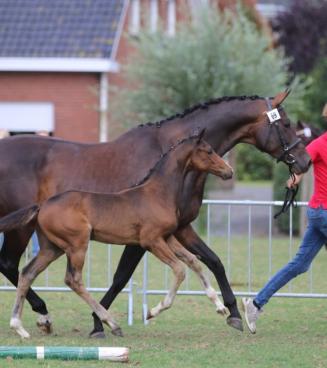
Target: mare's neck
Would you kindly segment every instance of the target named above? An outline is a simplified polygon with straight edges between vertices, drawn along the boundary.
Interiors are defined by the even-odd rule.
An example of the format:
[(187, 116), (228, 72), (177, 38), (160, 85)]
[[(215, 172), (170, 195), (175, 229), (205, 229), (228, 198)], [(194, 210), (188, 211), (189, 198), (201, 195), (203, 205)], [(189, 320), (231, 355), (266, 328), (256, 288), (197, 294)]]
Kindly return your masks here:
[(164, 139), (167, 145), (172, 144), (177, 137), (185, 137), (198, 128), (206, 128), (204, 138), (214, 149), (219, 155), (223, 155), (231, 149), (238, 143), (242, 142), (251, 144), (255, 144), (255, 139), (251, 127), (255, 122), (261, 111), (265, 110), (265, 105), (264, 100), (240, 99), (231, 99), (233, 100), (224, 101), (211, 104), (206, 108), (199, 108), (188, 114), (183, 117), (179, 117), (166, 122), (158, 130), (161, 143)]

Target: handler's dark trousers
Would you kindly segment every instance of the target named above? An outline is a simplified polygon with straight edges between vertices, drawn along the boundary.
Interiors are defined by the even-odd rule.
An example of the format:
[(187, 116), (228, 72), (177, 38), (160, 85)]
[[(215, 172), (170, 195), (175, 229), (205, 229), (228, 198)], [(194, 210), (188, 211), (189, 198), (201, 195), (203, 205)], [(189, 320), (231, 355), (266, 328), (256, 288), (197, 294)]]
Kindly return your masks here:
[(299, 248), (297, 253), (293, 259), (273, 276), (257, 295), (254, 300), (256, 305), (260, 307), (267, 303), (274, 293), (275, 293), (292, 279), (298, 275), (307, 271), (314, 258), (327, 240), (327, 210), (320, 208), (315, 209), (310, 207), (307, 209), (308, 225), (303, 240)]

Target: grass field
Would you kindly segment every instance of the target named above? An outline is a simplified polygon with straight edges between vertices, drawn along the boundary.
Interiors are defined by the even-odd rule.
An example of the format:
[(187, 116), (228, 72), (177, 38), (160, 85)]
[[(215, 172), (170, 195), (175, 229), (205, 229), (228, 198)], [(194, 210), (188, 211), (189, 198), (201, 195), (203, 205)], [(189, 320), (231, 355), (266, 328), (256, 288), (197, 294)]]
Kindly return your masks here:
[[(265, 310), (258, 323), (258, 334), (252, 335), (246, 330), (242, 333), (228, 327), (223, 318), (215, 314), (214, 308), (205, 296), (178, 296), (172, 309), (162, 314), (147, 326), (142, 325), (142, 296), (135, 293), (134, 326), (127, 326), (127, 295), (120, 295), (112, 307), (112, 312), (121, 325), (125, 334), (124, 338), (113, 337), (107, 328), (107, 340), (91, 340), (86, 337), (92, 326), (89, 307), (73, 293), (57, 293), (43, 292), (41, 295), (47, 303), (54, 321), (54, 333), (50, 336), (42, 336), (35, 326), (36, 316), (26, 303), (23, 318), (24, 325), (33, 337), (28, 341), (21, 341), (17, 335), (9, 329), (9, 321), (15, 294), (11, 292), (1, 292), (0, 305), (0, 345), (126, 346), (130, 348), (130, 362), (123, 365), (129, 367), (236, 367), (297, 367), (327, 367), (327, 316), (325, 299), (299, 299), (273, 298)], [(247, 239), (234, 238), (231, 254), (232, 264), (230, 271), (230, 277), (234, 290), (247, 290), (249, 256), (248, 252)], [(258, 290), (268, 277), (267, 239), (254, 239), (250, 260), (253, 271), (251, 281), (253, 290)], [(7, 359), (0, 362), (0, 367), (47, 367), (51, 368), (72, 367), (97, 367), (118, 366), (122, 364), (102, 361), (77, 362), (18, 360)], [(105, 246), (93, 246), (91, 257), (91, 286), (105, 286), (108, 272), (105, 265), (107, 253)], [(326, 292), (325, 261), (326, 254), (323, 250), (314, 263), (313, 272), (313, 292)], [(289, 257), (288, 239), (275, 239), (273, 243), (272, 272), (276, 271)], [(151, 259), (149, 288), (164, 288), (164, 277), (165, 271), (159, 263)], [(63, 286), (63, 271), (65, 264), (64, 258), (52, 265), (49, 274), (49, 281), (51, 285)], [(226, 264), (226, 241), (222, 239), (213, 239), (211, 245)], [(309, 283), (308, 275), (303, 275), (292, 284), (292, 291), (307, 292)], [(142, 287), (142, 267), (138, 268), (134, 280), (136, 287)], [(188, 280), (189, 289), (199, 289), (198, 281), (191, 275)], [(162, 296), (149, 296), (149, 305), (154, 306)], [(120, 247), (115, 247), (112, 256), (115, 263), (120, 253)], [(42, 285), (45, 276), (41, 276), (37, 284)], [(294, 252), (297, 247), (297, 240), (294, 239)], [(100, 294), (95, 294), (96, 299), (100, 299)]]

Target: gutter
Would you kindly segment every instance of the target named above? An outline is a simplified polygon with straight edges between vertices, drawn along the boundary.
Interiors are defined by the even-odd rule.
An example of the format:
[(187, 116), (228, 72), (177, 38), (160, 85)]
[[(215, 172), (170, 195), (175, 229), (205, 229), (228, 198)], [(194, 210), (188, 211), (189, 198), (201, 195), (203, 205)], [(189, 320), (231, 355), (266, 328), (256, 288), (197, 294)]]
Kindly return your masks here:
[(119, 64), (111, 59), (97, 58), (65, 58), (57, 57), (59, 58), (49, 57), (0, 57), (0, 72), (85, 72), (106, 73), (110, 72), (115, 73), (119, 72)]

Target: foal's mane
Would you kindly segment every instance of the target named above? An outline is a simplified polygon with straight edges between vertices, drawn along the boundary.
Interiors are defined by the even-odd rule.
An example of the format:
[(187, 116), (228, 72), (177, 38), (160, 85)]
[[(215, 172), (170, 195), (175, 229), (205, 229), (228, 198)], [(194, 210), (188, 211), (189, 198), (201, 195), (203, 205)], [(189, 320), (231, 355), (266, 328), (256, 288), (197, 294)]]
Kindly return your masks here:
[(144, 177), (144, 178), (139, 181), (131, 186), (130, 188), (133, 188), (141, 185), (145, 183), (161, 165), (164, 160), (166, 160), (169, 154), (182, 144), (192, 139), (200, 137), (197, 135), (191, 135), (191, 136), (178, 140), (176, 144), (171, 146), (165, 153), (161, 154), (160, 158), (159, 159), (148, 172)]
[(182, 118), (186, 116), (199, 109), (208, 109), (211, 105), (218, 104), (223, 102), (227, 102), (237, 100), (242, 100), (240, 101), (248, 100), (252, 100), (252, 101), (260, 99), (264, 99), (264, 98), (257, 95), (254, 95), (250, 96), (225, 96), (213, 99), (200, 103), (197, 104), (185, 109), (182, 113), (177, 113), (169, 117), (156, 122), (149, 122), (145, 124), (139, 124), (138, 127), (151, 126), (155, 126), (158, 128), (160, 128), (162, 124), (168, 121), (174, 120), (176, 118)]

